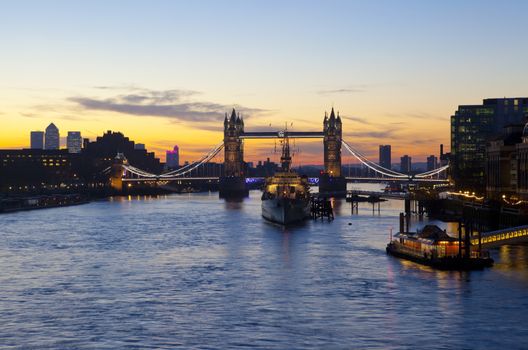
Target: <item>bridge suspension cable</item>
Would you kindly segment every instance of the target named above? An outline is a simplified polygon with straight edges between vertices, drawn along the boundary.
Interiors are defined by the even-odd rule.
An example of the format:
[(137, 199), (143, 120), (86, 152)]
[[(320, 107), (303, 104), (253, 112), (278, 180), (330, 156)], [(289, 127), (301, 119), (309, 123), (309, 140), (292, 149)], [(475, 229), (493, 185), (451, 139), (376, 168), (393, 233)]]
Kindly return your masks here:
[(221, 144), (217, 146), (204, 157), (200, 160), (190, 165), (193, 165), (182, 171), (183, 168), (176, 171), (171, 172), (160, 175), (161, 178), (166, 178), (177, 177), (182, 176), (190, 172), (195, 169), (199, 166), (210, 161), (213, 158), (223, 149), (224, 145), (222, 142)]
[(369, 160), (362, 154), (358, 151), (349, 145), (346, 141), (342, 140), (343, 146), (356, 158), (363, 164), (374, 171), (378, 173), (389, 177), (398, 178), (410, 178), (408, 179), (417, 178), (424, 178), (433, 176), (441, 173), (449, 168), (449, 165), (442, 166), (442, 167), (421, 173), (414, 175), (409, 175), (400, 173), (383, 167)]
[(135, 167), (131, 165), (123, 165), (123, 168), (129, 172), (139, 177), (157, 179), (164, 179), (182, 176), (190, 172), (195, 169), (199, 166), (209, 161), (213, 158), (223, 149), (224, 145), (223, 143), (218, 144), (218, 145), (196, 162), (189, 164), (181, 168), (165, 173), (159, 175), (150, 173), (143, 170)]
[(449, 168), (449, 165), (446, 165), (439, 168), (428, 171), (423, 173), (417, 174), (413, 177), (419, 178), (422, 178), (436, 175), (441, 173)]
[(106, 174), (110, 172), (111, 168), (111, 166), (108, 166), (108, 167), (101, 171), (101, 173)]
[(404, 174), (383, 167), (369, 160), (363, 155), (358, 151), (349, 145), (346, 141), (342, 140), (343, 145), (351, 154), (363, 164), (374, 171), (380, 174), (384, 175), (388, 177), (399, 178), (408, 178), (411, 176)]
[(138, 168), (134, 167), (130, 165), (123, 165), (123, 168), (129, 172), (137, 176), (142, 177), (155, 178), (160, 176), (150, 173), (144, 171)]
[(199, 160), (196, 162), (187, 165), (181, 168), (165, 173), (160, 175), (160, 177), (166, 177), (179, 176), (184, 174), (194, 169), (198, 166), (210, 160), (216, 156), (224, 146), (223, 142), (217, 145), (210, 151)]

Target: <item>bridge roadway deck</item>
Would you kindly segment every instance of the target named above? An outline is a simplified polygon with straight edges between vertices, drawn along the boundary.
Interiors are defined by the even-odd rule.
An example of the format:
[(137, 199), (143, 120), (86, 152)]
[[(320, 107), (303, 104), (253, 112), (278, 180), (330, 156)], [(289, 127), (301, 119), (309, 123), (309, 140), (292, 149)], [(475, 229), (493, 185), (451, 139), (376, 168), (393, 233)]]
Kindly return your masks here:
[(291, 138), (324, 138), (324, 133), (322, 132), (309, 131), (305, 132), (297, 131), (299, 132), (285, 131), (281, 131), (259, 132), (253, 132), (249, 131), (241, 134), (240, 138), (245, 139), (267, 139), (288, 137)]
[[(217, 181), (220, 179), (217, 177), (184, 177), (180, 176), (174, 177), (164, 177), (158, 176), (160, 177), (134, 178), (123, 178), (123, 182), (140, 182), (163, 181), (175, 181), (179, 180), (196, 181)], [(376, 183), (384, 183), (390, 181), (409, 181), (409, 179), (400, 179), (378, 178), (369, 178), (349, 177), (345, 177), (348, 182), (360, 181)], [(442, 183), (446, 183), (448, 180), (430, 179), (414, 179), (410, 182), (423, 182)], [(318, 181), (312, 180), (312, 183), (318, 183)], [(259, 177), (254, 179), (260, 179)], [(315, 178), (309, 178), (312, 179), (317, 179)]]
[(122, 181), (125, 182), (149, 182), (172, 181), (217, 181), (220, 179), (217, 177), (183, 177), (179, 176), (181, 177), (161, 177), (139, 178), (123, 178)]
[(449, 181), (445, 179), (440, 179), (418, 178), (393, 178), (373, 177), (345, 177), (348, 182), (376, 182), (380, 183), (396, 181), (401, 182), (413, 182), (444, 183), (448, 183)]

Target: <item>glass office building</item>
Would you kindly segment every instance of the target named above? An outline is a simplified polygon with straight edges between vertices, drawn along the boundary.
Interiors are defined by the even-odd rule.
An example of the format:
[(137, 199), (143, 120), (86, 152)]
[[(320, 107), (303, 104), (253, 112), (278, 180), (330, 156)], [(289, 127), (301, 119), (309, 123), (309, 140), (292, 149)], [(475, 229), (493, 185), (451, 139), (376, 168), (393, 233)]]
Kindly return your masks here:
[(486, 148), (488, 142), (494, 137), (501, 134), (505, 126), (513, 124), (525, 124), (528, 114), (528, 98), (500, 98), (498, 99), (485, 99), (481, 105), (461, 105), (451, 118), (451, 175), (458, 189), (477, 191), (483, 192), (485, 188)]

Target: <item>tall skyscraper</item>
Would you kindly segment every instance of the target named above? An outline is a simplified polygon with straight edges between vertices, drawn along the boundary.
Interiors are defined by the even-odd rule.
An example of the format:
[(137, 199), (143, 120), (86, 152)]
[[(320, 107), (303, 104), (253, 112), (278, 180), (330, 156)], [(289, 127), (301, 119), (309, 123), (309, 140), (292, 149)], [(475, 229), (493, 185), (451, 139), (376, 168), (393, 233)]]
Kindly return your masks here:
[(379, 148), (379, 165), (387, 169), (391, 169), (391, 145), (380, 145)]
[(410, 174), (411, 173), (412, 165), (412, 157), (408, 156), (409, 155), (405, 155), (401, 157), (401, 161), (400, 170), (402, 173)]
[(60, 149), (60, 142), (59, 129), (52, 123), (46, 128), (45, 135), (45, 149), (48, 150), (55, 150)]
[(174, 150), (167, 150), (166, 153), (166, 165), (168, 168), (175, 169), (179, 168), (179, 149), (177, 145), (175, 145), (173, 149)]
[(43, 149), (44, 147), (44, 132), (40, 131), (31, 131), (30, 136), (30, 148), (33, 149)]
[(69, 153), (80, 153), (82, 148), (83, 141), (81, 135), (82, 134), (78, 131), (69, 131), (67, 135), (67, 148)]
[(438, 158), (434, 155), (429, 155), (431, 156), (427, 157), (427, 171), (430, 171), (436, 169), (438, 166)]
[(493, 138), (501, 135), (505, 126), (513, 124), (524, 124), (528, 116), (528, 97), (522, 98), (501, 98), (485, 99), (481, 105), (460, 105), (455, 113), (451, 118), (451, 173), (457, 188), (472, 190), (483, 190), (485, 182), (486, 148), (487, 143)]

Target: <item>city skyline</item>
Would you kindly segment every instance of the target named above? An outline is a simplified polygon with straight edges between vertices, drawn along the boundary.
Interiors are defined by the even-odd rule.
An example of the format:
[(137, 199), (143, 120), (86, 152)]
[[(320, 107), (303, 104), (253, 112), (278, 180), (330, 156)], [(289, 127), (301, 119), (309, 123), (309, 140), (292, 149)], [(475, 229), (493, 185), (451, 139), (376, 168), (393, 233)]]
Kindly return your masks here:
[(24, 349), (202, 348), (207, 349), (522, 349), (527, 342), (528, 240), (528, 52), (526, 44), (528, 1), (466, 0), (425, 1), (421, 0), (221, 0), (90, 0), (19, 0), (3, 2), (0, 24), (0, 216), (2, 220), (0, 247), (0, 331), (1, 347)]
[[(197, 4), (157, 2), (127, 2), (127, 7), (98, 1), (74, 6), (60, 0), (56, 7), (37, 2), (27, 1), (5, 5), (6, 18), (0, 25), (5, 35), (0, 41), (5, 49), (4, 65), (0, 66), (3, 128), (0, 139), (0, 148), (27, 148), (29, 131), (43, 128), (52, 121), (63, 130), (77, 130), (92, 140), (107, 130), (120, 131), (133, 140), (143, 143), (160, 158), (176, 143), (182, 148), (181, 161), (194, 159), (222, 140), (222, 116), (234, 107), (244, 115), (247, 130), (279, 130), (286, 120), (299, 130), (321, 130), (321, 117), (334, 106), (343, 118), (344, 139), (354, 144), (373, 160), (377, 158), (379, 140), (392, 145), (395, 158), (408, 153), (419, 162), (438, 152), (438, 145), (443, 143), (449, 152), (449, 118), (460, 104), (479, 104), (484, 98), (522, 96), (527, 74), (522, 68), (528, 52), (516, 40), (525, 27), (522, 16), (528, 5), (517, 0), (499, 11), (491, 1), (445, 2), (441, 4), (406, 3), (406, 11), (394, 11), (398, 4), (386, 2), (300, 2), (263, 4), (234, 1), (220, 4), (213, 2)], [(300, 141), (299, 163), (320, 163), (320, 141)], [(263, 159), (273, 146), (271, 142), (251, 141), (245, 147), (247, 161)]]

